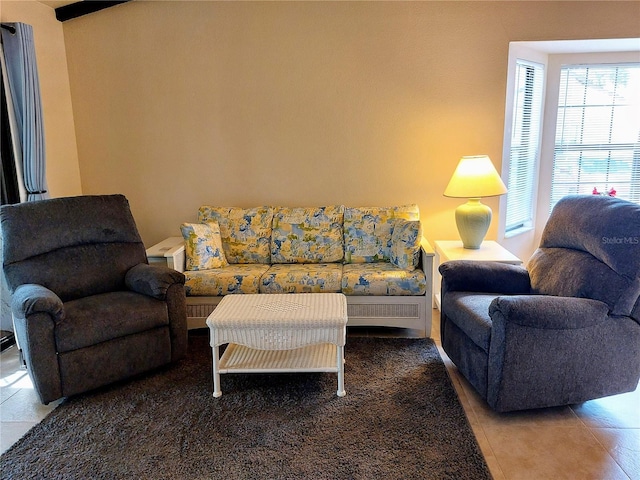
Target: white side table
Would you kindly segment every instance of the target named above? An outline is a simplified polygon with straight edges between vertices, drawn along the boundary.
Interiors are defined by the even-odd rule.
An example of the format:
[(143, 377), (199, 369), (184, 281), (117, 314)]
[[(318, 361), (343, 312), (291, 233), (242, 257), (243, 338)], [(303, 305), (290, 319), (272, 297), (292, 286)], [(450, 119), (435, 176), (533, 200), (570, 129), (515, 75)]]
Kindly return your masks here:
[(495, 241), (484, 241), (479, 249), (474, 250), (464, 248), (461, 241), (435, 241), (435, 259), (433, 267), (434, 308), (440, 309), (441, 276), (438, 270), (439, 265), (445, 261), (454, 260), (489, 261), (517, 265), (522, 265), (523, 262), (517, 257)]
[(184, 272), (185, 259), (184, 242), (183, 237), (170, 237), (146, 249), (146, 253), (149, 264), (163, 265), (181, 272)]

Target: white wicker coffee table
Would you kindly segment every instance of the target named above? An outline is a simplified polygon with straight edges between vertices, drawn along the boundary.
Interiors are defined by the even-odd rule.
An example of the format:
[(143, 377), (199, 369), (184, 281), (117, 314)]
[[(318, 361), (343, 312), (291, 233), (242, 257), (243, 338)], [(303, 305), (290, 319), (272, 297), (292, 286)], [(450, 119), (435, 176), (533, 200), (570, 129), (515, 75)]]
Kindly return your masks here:
[[(225, 296), (205, 321), (210, 329), (210, 344), (212, 348), (213, 364), (214, 397), (221, 397), (220, 374), (233, 373), (337, 372), (338, 380), (337, 396), (344, 396), (344, 347), (346, 339), (347, 308), (346, 297), (340, 293), (306, 293), (302, 294), (238, 294)], [(220, 359), (219, 345), (229, 343)]]

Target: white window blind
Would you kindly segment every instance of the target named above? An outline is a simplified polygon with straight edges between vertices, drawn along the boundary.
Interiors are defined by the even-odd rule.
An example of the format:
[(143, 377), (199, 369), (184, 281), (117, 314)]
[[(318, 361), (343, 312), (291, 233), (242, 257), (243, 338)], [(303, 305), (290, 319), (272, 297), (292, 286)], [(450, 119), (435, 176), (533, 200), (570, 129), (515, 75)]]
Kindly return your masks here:
[(514, 100), (509, 159), (509, 171), (505, 229), (505, 235), (522, 228), (531, 226), (533, 221), (533, 207), (535, 200), (535, 194), (536, 176), (539, 153), (544, 83), (544, 66), (540, 64), (517, 59), (514, 96)]
[(561, 70), (551, 195), (551, 208), (566, 194), (591, 194), (595, 188), (599, 192), (609, 192), (613, 187), (617, 196), (640, 204), (640, 64), (600, 64), (596, 65), (577, 65), (563, 66)]

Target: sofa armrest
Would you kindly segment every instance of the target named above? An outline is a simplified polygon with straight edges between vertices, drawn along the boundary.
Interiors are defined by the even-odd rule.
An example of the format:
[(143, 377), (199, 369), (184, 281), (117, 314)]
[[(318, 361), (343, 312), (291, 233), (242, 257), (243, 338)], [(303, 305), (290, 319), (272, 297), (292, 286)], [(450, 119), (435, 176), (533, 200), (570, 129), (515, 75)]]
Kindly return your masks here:
[(171, 261), (168, 260), (168, 267), (173, 268), (179, 272), (184, 272), (186, 268), (186, 253), (184, 244), (172, 248), (174, 249), (171, 252)]
[[(434, 250), (427, 240), (423, 236), (420, 243), (420, 267), (424, 273), (427, 280), (425, 294), (430, 309), (432, 302), (434, 289), (433, 278), (434, 258), (435, 254)], [(430, 318), (431, 313), (427, 310), (427, 315), (429, 318), (426, 329), (426, 336), (430, 336), (430, 327), (431, 323)]]
[(427, 240), (423, 236), (420, 243), (420, 261), (419, 268), (424, 272), (427, 279), (431, 278), (433, 270), (433, 264), (435, 252)]
[(63, 303), (59, 297), (53, 292), (42, 285), (32, 284), (24, 284), (17, 287), (12, 297), (12, 312), (15, 318), (20, 318), (25, 319), (30, 315), (41, 313), (48, 314), (56, 323), (64, 319), (64, 308)]
[(435, 252), (433, 248), (424, 236), (423, 238), (422, 236), (420, 244), (421, 252), (423, 256), (425, 255), (433, 257), (435, 254)]
[(172, 269), (163, 266), (143, 264), (138, 264), (130, 269), (126, 274), (125, 281), (127, 288), (135, 292), (163, 300), (166, 298), (167, 291), (172, 285), (177, 284), (184, 285), (185, 281), (184, 274)]
[(442, 277), (442, 295), (449, 291), (463, 291), (483, 293), (512, 294), (529, 294), (531, 289), (528, 271), (522, 266), (486, 261), (453, 260), (445, 262), (438, 267)]

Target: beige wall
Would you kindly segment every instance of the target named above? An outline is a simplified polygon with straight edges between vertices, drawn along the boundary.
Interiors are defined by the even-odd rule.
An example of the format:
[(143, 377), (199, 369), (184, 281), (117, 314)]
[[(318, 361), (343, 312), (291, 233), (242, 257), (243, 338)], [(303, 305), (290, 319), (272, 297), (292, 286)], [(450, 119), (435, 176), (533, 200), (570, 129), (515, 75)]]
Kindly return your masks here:
[(70, 196), (82, 194), (69, 82), (62, 24), (56, 20), (54, 9), (33, 0), (13, 1), (1, 0), (0, 5), (0, 21), (5, 22), (20, 22), (28, 24), (33, 27), (44, 120), (47, 165), (46, 174), (49, 191), (52, 197)]
[[(429, 240), (458, 238), (452, 211), (463, 200), (443, 198), (442, 193), (461, 155), (489, 154), (499, 170), (501, 161), (508, 49), (509, 41), (640, 37), (640, 2), (257, 2), (187, 2), (138, 0), (63, 23), (83, 194), (120, 192), (128, 197), (147, 246), (169, 235), (179, 235), (179, 223), (194, 220), (199, 205), (387, 205), (414, 202), (420, 205), (425, 234)], [(487, 237), (496, 238), (496, 219)], [(499, 201), (488, 199), (496, 215)]]

